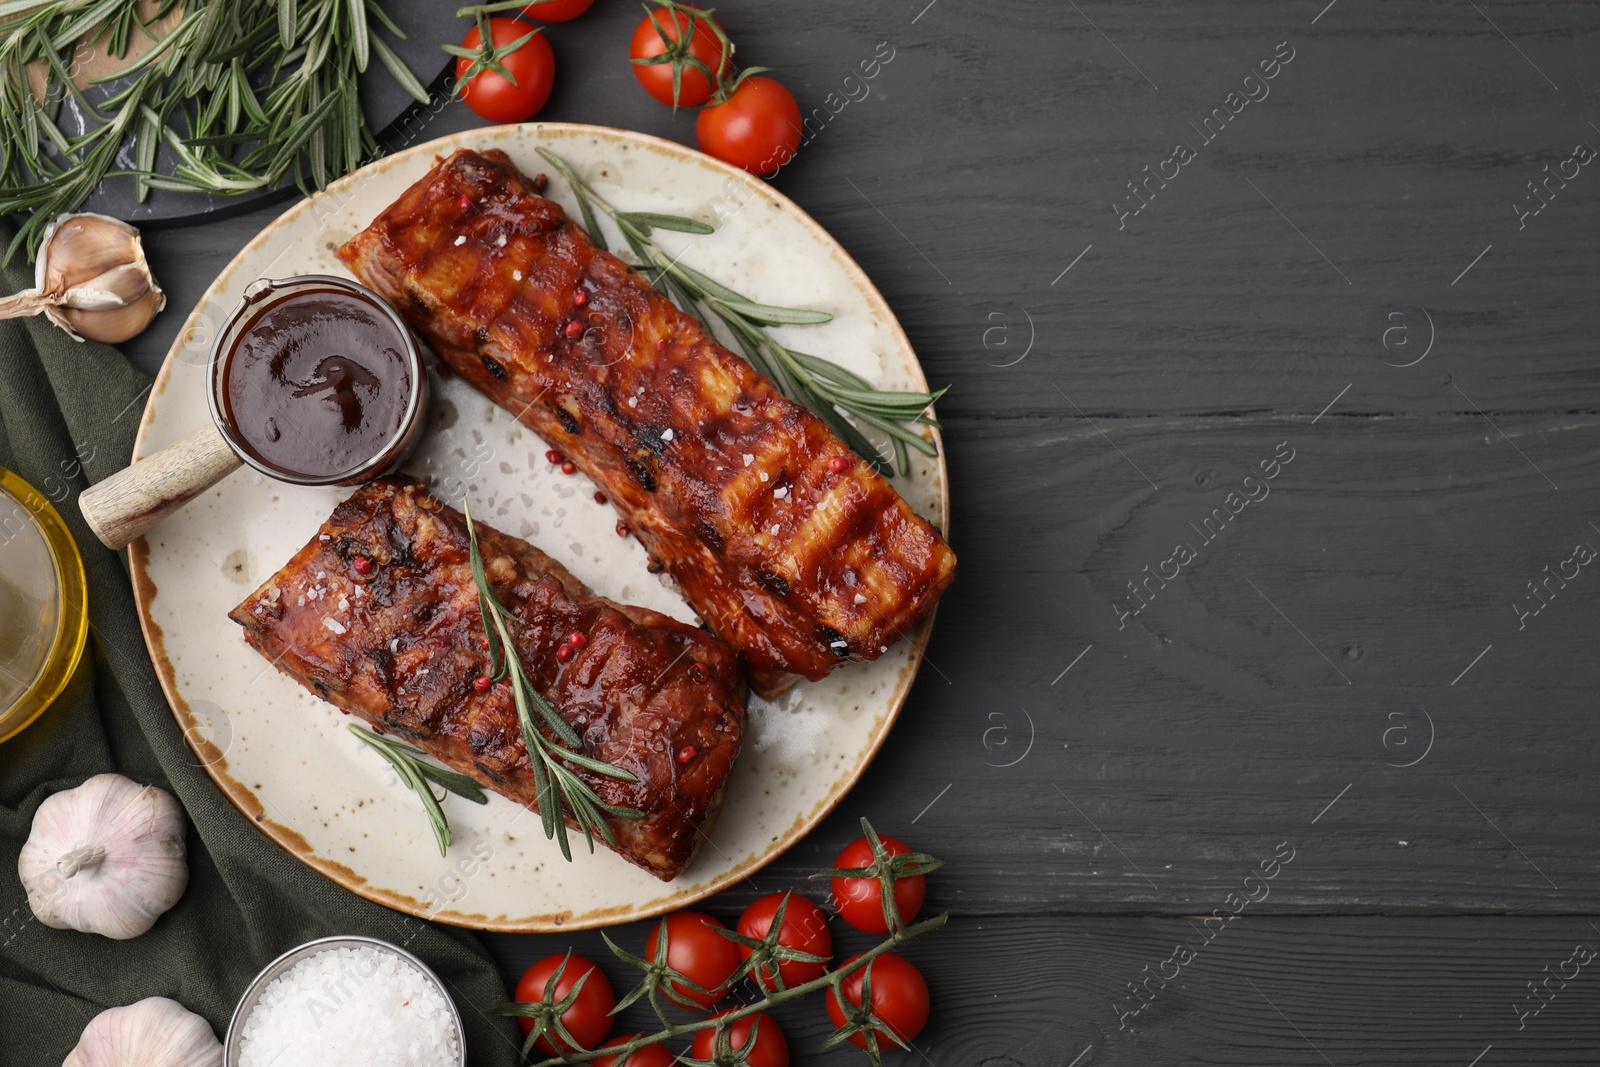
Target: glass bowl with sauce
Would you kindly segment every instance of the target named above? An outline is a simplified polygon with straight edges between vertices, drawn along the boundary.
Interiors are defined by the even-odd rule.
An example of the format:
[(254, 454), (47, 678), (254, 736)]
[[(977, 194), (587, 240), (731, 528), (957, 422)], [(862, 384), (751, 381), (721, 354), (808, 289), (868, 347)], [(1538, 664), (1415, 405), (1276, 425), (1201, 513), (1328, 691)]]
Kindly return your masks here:
[(47, 499), (24, 480), (0, 468), (0, 743), (12, 737), (36, 719), (59, 695), (73, 675), (84, 648), (87, 629), (85, 578), (81, 558), (66, 525)]
[(421, 440), (430, 388), (419, 342), (390, 305), (366, 287), (336, 276), (305, 275), (281, 279), (261, 279), (249, 285), (213, 345), (207, 371), (211, 424), (87, 489), (79, 498), (80, 509), (95, 535), (110, 548), (121, 549), (243, 464), (275, 479), (304, 486), (353, 486), (398, 470)]
[(399, 468), (417, 444), (425, 421), (421, 416), (428, 400), (428, 380), (415, 339), (393, 308), (363, 285), (332, 276), (310, 275), (253, 282), (219, 337), (211, 358), (210, 406), (215, 424), (243, 462), (274, 478), (302, 485), (356, 485)]

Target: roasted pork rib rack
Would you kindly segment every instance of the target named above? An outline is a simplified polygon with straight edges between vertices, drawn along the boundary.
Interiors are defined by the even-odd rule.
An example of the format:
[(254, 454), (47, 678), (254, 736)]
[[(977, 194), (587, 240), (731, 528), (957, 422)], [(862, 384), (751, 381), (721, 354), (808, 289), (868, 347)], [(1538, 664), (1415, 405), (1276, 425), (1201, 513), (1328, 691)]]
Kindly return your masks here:
[(358, 279), (390, 300), (453, 370), (529, 426), (592, 478), (710, 627), (745, 656), (756, 691), (771, 695), (801, 676), (817, 681), (848, 659), (875, 659), (931, 609), (954, 575), (955, 557), (939, 534), (815, 415), (782, 396), (772, 384), (616, 257), (601, 249), (500, 152), (459, 151), (441, 162), (338, 251)]
[[(314, 693), (521, 804), (538, 807), (533, 775), (508, 681), (480, 692), (474, 681), (489, 668), (464, 519), (414, 483), (388, 478), (362, 488), (342, 504), (289, 563), (230, 613), (254, 648)], [(530, 681), (584, 740), (584, 754), (632, 772), (636, 784), (577, 770), (606, 802), (642, 810), (642, 819), (608, 818), (618, 853), (666, 881), (685, 870), (716, 816), (745, 728), (744, 687), (736, 654), (714, 636), (647, 609), (620, 605), (596, 596), (554, 561), (525, 542), (477, 523), (486, 572), (499, 599), (518, 619), (512, 638)], [(556, 653), (575, 631), (585, 637), (567, 663)]]

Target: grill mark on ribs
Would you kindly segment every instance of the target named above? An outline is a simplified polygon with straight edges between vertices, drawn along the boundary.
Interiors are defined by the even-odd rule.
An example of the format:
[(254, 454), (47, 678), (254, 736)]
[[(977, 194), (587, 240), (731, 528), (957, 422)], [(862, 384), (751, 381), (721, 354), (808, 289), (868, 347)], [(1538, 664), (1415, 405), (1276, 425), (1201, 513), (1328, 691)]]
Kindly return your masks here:
[[(537, 809), (534, 781), (508, 682), (479, 694), (471, 681), (489, 668), (463, 518), (415, 483), (385, 478), (361, 489), (337, 508), (321, 529), (278, 573), (230, 613), (253, 647), (310, 690), (382, 730), (406, 737), (433, 757), (519, 803)], [(606, 801), (643, 810), (643, 820), (609, 819), (621, 855), (667, 881), (683, 871), (713, 824), (745, 727), (744, 687), (735, 653), (714, 636), (646, 609), (621, 605), (596, 596), (555, 562), (524, 541), (478, 524), (487, 573), (501, 601), (516, 617), (512, 639), (532, 683), (585, 740), (585, 754), (624, 768), (640, 779), (630, 784), (576, 770)], [(564, 665), (555, 650), (576, 629), (588, 640)], [(357, 553), (373, 561), (369, 573), (360, 575), (347, 561)], [(692, 744), (696, 755), (680, 764), (677, 754)]]
[[(756, 690), (774, 694), (799, 675), (819, 680), (847, 659), (875, 659), (931, 609), (954, 575), (955, 557), (940, 535), (810, 412), (795, 404), (615, 257), (601, 250), (497, 150), (482, 154), (463, 149), (441, 162), (337, 253), (359, 279), (398, 305), (408, 321), (461, 377), (506, 408), (589, 475), (711, 628), (745, 655)], [(566, 335), (578, 289), (588, 293), (581, 343)]]

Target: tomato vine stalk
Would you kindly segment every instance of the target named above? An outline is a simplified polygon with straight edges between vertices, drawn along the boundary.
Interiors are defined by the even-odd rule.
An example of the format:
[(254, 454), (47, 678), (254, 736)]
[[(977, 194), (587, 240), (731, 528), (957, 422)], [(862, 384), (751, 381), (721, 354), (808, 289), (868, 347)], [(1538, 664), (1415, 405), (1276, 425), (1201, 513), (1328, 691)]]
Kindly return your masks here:
[[(559, 1054), (536, 1063), (532, 1067), (568, 1067), (611, 1056), (616, 1067), (625, 1067), (628, 1056), (647, 1046), (671, 1042), (707, 1030), (714, 1030), (713, 1057), (707, 1061), (679, 1055), (685, 1067), (742, 1067), (757, 1044), (754, 1029), (739, 1049), (731, 1048), (731, 1025), (781, 1004), (826, 989), (842, 1008), (847, 1021), (822, 1044), (824, 1051), (860, 1034), (873, 1067), (880, 1067), (884, 1038), (901, 1048), (910, 1047), (888, 1024), (871, 1013), (871, 962), (908, 942), (947, 924), (948, 913), (908, 924), (901, 918), (893, 891), (893, 879), (904, 871), (932, 872), (944, 862), (924, 853), (890, 855), (866, 818), (861, 819), (862, 828), (873, 850), (873, 863), (867, 867), (824, 871), (811, 877), (874, 877), (882, 880), (883, 906), (890, 933), (881, 943), (810, 981), (785, 988), (775, 963), (786, 958), (820, 959), (778, 944), (783, 912), (777, 913), (765, 937), (758, 941), (712, 925), (717, 933), (752, 950), (752, 956), (717, 990), (707, 991), (667, 964), (666, 921), (659, 923), (654, 961), (647, 961), (621, 950), (606, 936), (606, 944), (619, 959), (644, 972), (644, 981), (619, 1000), (613, 1014), (642, 998), (649, 1001), (662, 1025), (659, 1031), (590, 1050), (576, 1047), (559, 1018), (572, 1005), (586, 973), (564, 999), (554, 997), (561, 969), (547, 983), (539, 1001), (498, 1005), (491, 1012), (535, 1021), (522, 1051), (528, 1055), (539, 1037), (553, 1034), (567, 1041)], [(774, 987), (756, 984), (762, 995), (758, 1000), (708, 1018), (675, 1023), (667, 1017), (657, 998), (658, 991), (686, 1007), (692, 1004), (673, 992), (675, 986), (702, 992), (725, 993), (744, 977), (769, 964)], [(845, 995), (844, 982), (864, 967), (859, 1004)]]

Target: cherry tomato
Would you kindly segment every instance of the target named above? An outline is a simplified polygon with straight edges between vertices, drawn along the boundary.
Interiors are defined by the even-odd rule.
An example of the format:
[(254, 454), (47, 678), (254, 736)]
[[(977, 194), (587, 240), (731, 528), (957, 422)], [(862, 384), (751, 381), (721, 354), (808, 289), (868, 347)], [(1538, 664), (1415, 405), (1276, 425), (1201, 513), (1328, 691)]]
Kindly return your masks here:
[[(861, 1006), (863, 975), (871, 970), (871, 1012), (874, 1019), (873, 1029), (882, 1032), (891, 1031), (907, 1043), (918, 1036), (929, 1020), (930, 996), (925, 979), (914, 965), (895, 953), (885, 953), (845, 978), (842, 984), (845, 995), (854, 1006)], [(827, 1012), (835, 1027), (844, 1026), (847, 1017), (831, 987), (827, 992)], [(849, 1039), (859, 1047), (866, 1048), (865, 1036), (856, 1032)], [(880, 1050), (892, 1046), (892, 1038), (879, 1037)], [(845, 961), (845, 966), (859, 958), (858, 954)]]
[[(493, 70), (483, 69), (464, 84), (460, 94), (470, 109), (491, 122), (510, 123), (525, 121), (537, 113), (546, 103), (553, 87), (555, 72), (554, 52), (544, 34), (540, 33), (515, 51), (501, 58), (500, 63), (515, 79), (515, 85)], [(508, 18), (490, 19), (491, 38), (496, 47), (507, 45), (524, 36), (532, 28), (526, 23)], [(481, 37), (475, 25), (461, 42), (462, 49), (475, 50), (481, 46)], [(458, 56), (455, 75), (458, 80), (465, 78), (472, 62)]]
[[(694, 30), (686, 45), (680, 44), (690, 25), (690, 14), (661, 8), (650, 13), (636, 27), (631, 42), (630, 55), (635, 76), (650, 95), (663, 104), (694, 107), (708, 100), (728, 71), (730, 55), (719, 34), (721, 27), (712, 16), (702, 14), (694, 7)], [(670, 51), (677, 53), (674, 59), (652, 64), (637, 62), (665, 55)], [(681, 71), (676, 100), (674, 94), (674, 65)], [(702, 64), (712, 77), (691, 62), (691, 58)]]
[[(578, 955), (554, 954), (538, 960), (523, 974), (516, 987), (515, 998), (518, 1003), (535, 1003), (543, 999), (549, 979), (566, 962), (551, 999), (557, 1003), (570, 994), (574, 985), (587, 972), (588, 977), (573, 1004), (561, 1016), (561, 1023), (584, 1050), (596, 1048), (609, 1034), (612, 1026), (611, 1012), (616, 1003), (613, 990), (605, 976), (592, 961)], [(570, 1051), (563, 1040), (559, 1051), (549, 1037), (541, 1036), (536, 1045), (548, 1054), (558, 1055), (560, 1051)], [(518, 1019), (525, 1035), (533, 1030), (533, 1019)]]
[[(662, 1044), (656, 1043), (641, 1047), (629, 1055), (619, 1064), (615, 1055), (598, 1057), (590, 1062), (595, 1067), (673, 1067), (677, 1059)], [(644, 1035), (634, 1034), (620, 1037), (608, 1043), (605, 1048), (622, 1046)]]
[(725, 102), (708, 106), (701, 111), (696, 122), (697, 141), (702, 150), (715, 157), (763, 177), (771, 177), (794, 156), (801, 142), (803, 126), (799, 107), (790, 91), (776, 80), (762, 76), (745, 78)]
[[(727, 995), (725, 990), (719, 990), (733, 975), (739, 964), (738, 945), (715, 931), (726, 928), (713, 917), (695, 911), (680, 911), (666, 917), (667, 943), (666, 964), (708, 992), (702, 993), (676, 982), (667, 983), (672, 991), (683, 999), (707, 1008)], [(659, 922), (650, 929), (646, 939), (646, 960), (656, 962), (658, 932), (661, 926)]]
[[(738, 933), (753, 939), (764, 939), (770, 930), (778, 907), (788, 897), (777, 941), (780, 946), (824, 957), (832, 956), (832, 939), (825, 913), (812, 901), (796, 894), (773, 893), (758, 898), (741, 915), (736, 928)], [(826, 969), (826, 963), (797, 960), (779, 960), (776, 969), (786, 989), (819, 978)], [(756, 983), (764, 988), (773, 988), (772, 966), (764, 964), (758, 968)], [(741, 961), (747, 960), (754, 951), (741, 945), (739, 949)]]
[(569, 21), (585, 13), (593, 4), (595, 0), (540, 0), (540, 2), (528, 4), (521, 9), (521, 16), (543, 22), (556, 23)]
[[(856, 929), (870, 933), (886, 933), (888, 929), (883, 912), (881, 884), (877, 878), (835, 878), (831, 882), (834, 905), (842, 918)], [(920, 875), (895, 879), (894, 898), (903, 923), (910, 923), (921, 908), (925, 895), (925, 878)], [(874, 863), (871, 843), (863, 836), (853, 841), (840, 853), (835, 862), (836, 868), (866, 868)], [(913, 851), (905, 842), (888, 835), (878, 835), (889, 856), (906, 854)]]
[[(763, 1011), (735, 1021), (728, 1026), (730, 1047), (735, 1051), (743, 1049), (748, 1041), (751, 1028), (756, 1030), (755, 1042), (746, 1061), (749, 1067), (789, 1067), (789, 1054), (786, 1039), (774, 1020)], [(715, 1050), (715, 1029), (708, 1028), (696, 1031), (692, 1051), (693, 1058), (710, 1061)], [(717, 1015), (727, 1014), (720, 1011)]]

